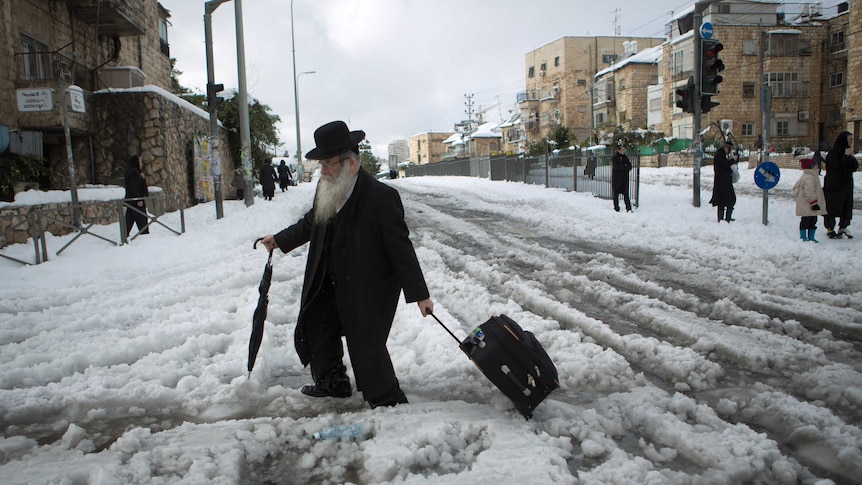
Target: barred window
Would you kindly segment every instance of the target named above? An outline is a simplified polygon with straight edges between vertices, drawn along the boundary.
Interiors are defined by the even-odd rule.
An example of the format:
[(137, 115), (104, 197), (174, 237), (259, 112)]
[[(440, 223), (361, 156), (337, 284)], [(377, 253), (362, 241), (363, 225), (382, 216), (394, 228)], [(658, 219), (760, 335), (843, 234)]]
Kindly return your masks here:
[(743, 83), (742, 96), (744, 98), (755, 98), (756, 96), (755, 87), (755, 83), (751, 82)]
[(20, 34), (21, 50), (21, 75), (23, 79), (38, 80), (45, 79), (47, 74), (46, 69), (48, 65), (48, 56), (49, 54), (47, 46), (33, 38), (25, 34)]

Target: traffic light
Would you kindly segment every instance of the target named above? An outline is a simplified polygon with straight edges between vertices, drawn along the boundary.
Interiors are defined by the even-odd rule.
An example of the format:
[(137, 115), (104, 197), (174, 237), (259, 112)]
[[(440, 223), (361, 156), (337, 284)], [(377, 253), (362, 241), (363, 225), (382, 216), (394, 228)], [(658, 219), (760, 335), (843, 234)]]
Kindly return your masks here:
[(217, 111), (220, 105), (224, 102), (224, 98), (216, 94), (224, 90), (224, 84), (219, 84), (207, 83), (207, 108), (209, 112), (213, 112)]
[(724, 79), (720, 74), (726, 67), (719, 57), (719, 54), (724, 48), (722, 43), (716, 40), (708, 40), (702, 40), (701, 49), (701, 93), (703, 96), (712, 95), (716, 95), (720, 92), (719, 85)]
[(710, 95), (703, 95), (701, 98), (701, 113), (704, 114), (708, 113), (711, 109), (719, 105), (720, 103), (712, 101)]
[(676, 106), (681, 109), (686, 113), (692, 113), (694, 112), (696, 93), (696, 88), (694, 80), (691, 76), (685, 87), (683, 87), (676, 89)]

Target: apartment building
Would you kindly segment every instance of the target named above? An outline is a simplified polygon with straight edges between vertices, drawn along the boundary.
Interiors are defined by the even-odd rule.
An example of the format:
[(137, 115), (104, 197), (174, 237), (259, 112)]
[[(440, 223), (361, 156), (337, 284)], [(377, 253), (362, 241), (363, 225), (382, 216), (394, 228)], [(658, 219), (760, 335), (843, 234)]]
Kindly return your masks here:
[[(659, 85), (659, 68), (662, 58), (663, 46), (657, 46), (638, 52), (638, 45), (636, 41), (624, 42), (624, 57), (614, 64), (596, 73), (592, 94), (593, 125), (595, 129), (611, 136), (615, 127), (620, 126), (627, 130), (641, 129), (648, 126), (648, 91), (650, 87)], [(599, 141), (610, 142), (610, 139), (600, 139)]]
[(412, 164), (419, 165), (438, 162), (441, 161), (446, 153), (446, 146), (442, 143), (456, 133), (452, 132), (436, 132), (430, 131), (422, 133), (411, 135), (409, 139), (409, 158)]
[[(847, 55), (847, 66), (845, 70), (847, 74), (845, 81), (846, 87), (845, 102), (843, 106), (845, 128), (853, 133), (856, 140), (855, 145), (857, 152), (862, 151), (862, 39), (859, 34), (849, 35), (852, 31), (858, 31), (858, 28), (847, 29), (840, 35), (840, 39), (830, 38), (832, 40), (841, 40), (845, 42)], [(862, 25), (862, 9), (857, 8), (850, 11), (847, 17), (847, 26), (857, 26)], [(841, 45), (836, 41), (835, 48)]]
[(409, 144), (407, 140), (395, 140), (388, 145), (388, 167), (391, 169), (398, 169), (399, 164), (410, 161)]
[[(171, 85), (170, 48), (168, 38), (170, 13), (156, 0), (5, 0), (0, 12), (0, 36), (7, 55), (0, 56), (0, 132), (8, 133), (9, 146), (0, 150), (0, 157), (13, 166), (24, 163), (25, 158), (43, 164), (48, 176), (38, 182), (44, 188), (68, 189), (74, 173), (75, 184), (121, 184), (126, 161), (133, 154), (140, 154), (148, 171), (148, 183), (162, 187), (168, 194), (181, 194), (191, 201), (187, 154), (197, 133), (209, 133), (208, 116), (170, 93)], [(221, 133), (222, 186), (228, 186), (233, 163), (227, 147), (226, 134)]]
[[(721, 103), (702, 116), (701, 126), (705, 129), (712, 127), (725, 134), (729, 131), (736, 141), (746, 146), (753, 146), (757, 136), (767, 129), (770, 145), (781, 148), (797, 146), (815, 146), (835, 137), (844, 127), (842, 107), (844, 99), (847, 52), (844, 35), (849, 17), (845, 8), (831, 17), (823, 14), (818, 7), (810, 6), (799, 15), (789, 20), (780, 12), (778, 3), (740, 0), (713, 4), (704, 12), (703, 21), (714, 25), (713, 37), (725, 46), (720, 55), (725, 65), (720, 91), (712, 100)], [(663, 132), (678, 138), (692, 138), (692, 117), (675, 106), (675, 89), (683, 87), (694, 72), (694, 36), (693, 7), (672, 17), (668, 28), (669, 38), (664, 47), (662, 72), (665, 107), (663, 111)], [(769, 105), (770, 115), (766, 118), (760, 108)]]
[[(591, 136), (592, 98), (593, 83), (596, 73), (617, 63), (625, 54), (626, 45), (634, 41), (642, 50), (663, 44), (664, 38), (608, 36), (584, 37), (572, 37), (566, 36), (527, 53), (525, 57), (526, 90), (518, 95), (517, 99), (528, 144), (533, 141), (552, 136), (558, 126), (567, 126), (571, 134), (579, 140), (588, 140)], [(612, 86), (605, 86), (606, 91), (616, 92)]]

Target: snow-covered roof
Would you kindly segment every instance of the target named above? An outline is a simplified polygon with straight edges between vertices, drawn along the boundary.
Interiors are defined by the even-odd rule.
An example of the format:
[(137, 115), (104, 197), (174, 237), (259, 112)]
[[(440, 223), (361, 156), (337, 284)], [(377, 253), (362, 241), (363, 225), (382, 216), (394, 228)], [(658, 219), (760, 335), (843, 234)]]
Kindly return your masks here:
[(595, 77), (597, 78), (607, 73), (616, 71), (629, 64), (656, 64), (662, 59), (663, 44), (661, 45), (645, 49), (640, 52), (635, 53), (604, 69), (596, 73)]

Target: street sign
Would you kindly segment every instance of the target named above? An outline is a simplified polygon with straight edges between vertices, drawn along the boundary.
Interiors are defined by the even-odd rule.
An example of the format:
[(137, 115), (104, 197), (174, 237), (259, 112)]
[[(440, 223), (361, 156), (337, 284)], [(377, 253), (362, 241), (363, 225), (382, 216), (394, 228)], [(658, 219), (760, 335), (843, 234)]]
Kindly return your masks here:
[(18, 108), (19, 112), (33, 112), (52, 111), (54, 108), (53, 89), (49, 88), (34, 88), (30, 89), (17, 89), (16, 92)]
[(768, 190), (775, 187), (778, 183), (780, 178), (780, 169), (774, 162), (763, 162), (756, 167), (754, 174), (755, 184), (760, 188), (764, 190)]
[(714, 29), (713, 25), (709, 22), (703, 22), (700, 29), (701, 37), (704, 39), (710, 39), (714, 33)]
[(84, 93), (82, 88), (78, 86), (74, 85), (70, 85), (68, 89), (71, 111), (79, 113), (85, 113), (86, 111)]

